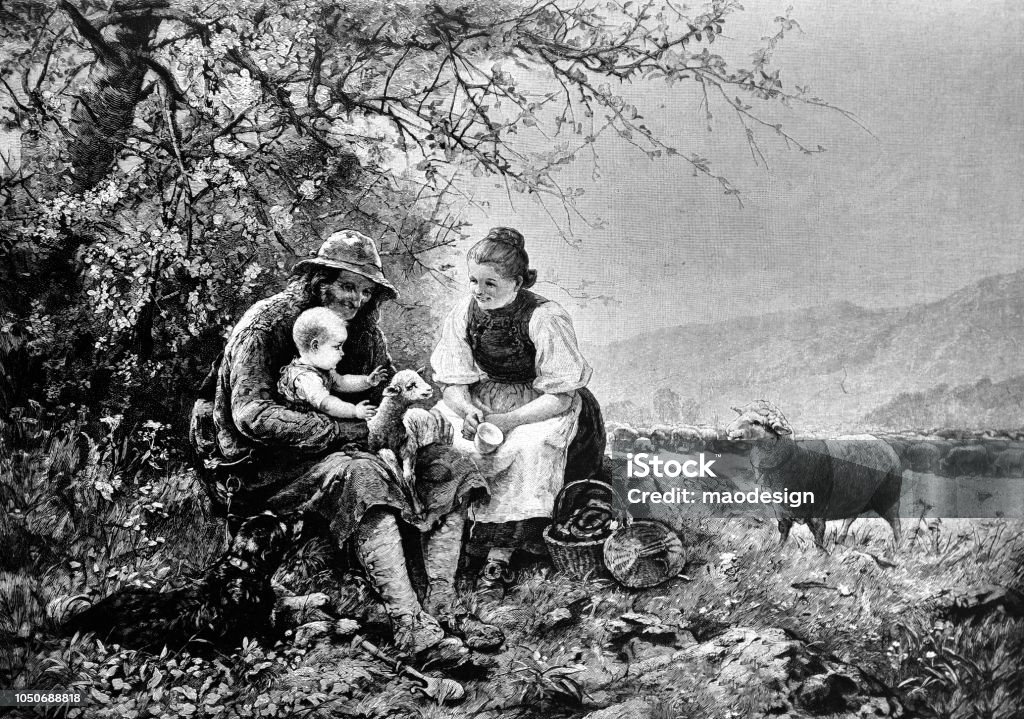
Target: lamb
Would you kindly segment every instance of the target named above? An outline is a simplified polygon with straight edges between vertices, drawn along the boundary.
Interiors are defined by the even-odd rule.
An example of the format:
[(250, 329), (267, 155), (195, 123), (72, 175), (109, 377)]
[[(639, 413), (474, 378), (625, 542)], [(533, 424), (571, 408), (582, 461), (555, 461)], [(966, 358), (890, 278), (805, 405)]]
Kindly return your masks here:
[(395, 374), (383, 392), (383, 398), (374, 416), (367, 421), (369, 431), (368, 444), (370, 451), (376, 452), (401, 480), (415, 514), (422, 515), (422, 509), (415, 487), (415, 466), (418, 449), (436, 440), (436, 422), (427, 410), (409, 407), (412, 403), (430, 398), (434, 394), (432, 389), (416, 370), (401, 370)]
[(857, 516), (869, 510), (875, 511), (890, 524), (897, 546), (900, 540), (899, 504), (902, 481), (902, 462), (888, 443), (876, 437), (864, 434), (854, 439), (795, 441), (792, 437), (792, 428), (777, 407), (764, 399), (733, 409), (740, 415), (726, 428), (730, 440), (755, 440), (749, 456), (757, 482), (772, 490), (810, 491), (814, 493), (815, 502), (795, 509), (782, 508), (778, 520), (781, 543), (785, 543), (794, 522), (803, 521), (808, 525), (819, 547), (823, 547), (826, 519), (845, 519), (838, 541), (844, 543), (850, 527)]

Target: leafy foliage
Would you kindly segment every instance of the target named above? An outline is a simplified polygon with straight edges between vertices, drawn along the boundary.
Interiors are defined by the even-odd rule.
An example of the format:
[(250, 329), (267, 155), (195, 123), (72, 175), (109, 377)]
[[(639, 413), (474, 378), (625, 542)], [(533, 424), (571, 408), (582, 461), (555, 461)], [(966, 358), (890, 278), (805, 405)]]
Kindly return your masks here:
[(421, 327), (436, 325), (437, 299), (450, 289), (448, 248), (464, 233), (456, 204), (471, 202), (466, 186), (485, 181), (534, 197), (542, 211), (573, 217), (582, 189), (563, 186), (557, 171), (585, 154), (595, 157), (598, 140), (609, 134), (651, 157), (678, 156), (733, 197), (739, 191), (704, 158), (668, 145), (648, 128), (640, 111), (613, 87), (636, 81), (696, 82), (704, 93), (705, 122), (721, 107), (739, 119), (756, 160), (765, 134), (806, 153), (812, 150), (758, 113), (772, 102), (828, 106), (802, 89), (787, 90), (771, 64), (773, 49), (797, 23), (784, 16), (747, 67), (734, 67), (712, 50), (739, 3), (717, 0), (693, 11), (656, 0), (577, 4), (512, 0), (490, 3), (284, 0), (215, 2), (90, 0), (79, 6), (23, 0), (3, 7), (0, 118), (15, 150), (5, 160), (0, 202), (3, 337), (43, 361), (45, 372), (18, 379), (52, 403), (102, 403), (105, 412), (144, 407), (150, 418), (167, 421), (178, 412), (166, 389), (193, 387), (242, 309), (277, 287), (298, 256), (309, 254), (329, 230), (346, 225), (377, 237), (392, 276), (408, 289), (397, 313), (385, 318), (401, 359), (419, 359), (432, 339)]

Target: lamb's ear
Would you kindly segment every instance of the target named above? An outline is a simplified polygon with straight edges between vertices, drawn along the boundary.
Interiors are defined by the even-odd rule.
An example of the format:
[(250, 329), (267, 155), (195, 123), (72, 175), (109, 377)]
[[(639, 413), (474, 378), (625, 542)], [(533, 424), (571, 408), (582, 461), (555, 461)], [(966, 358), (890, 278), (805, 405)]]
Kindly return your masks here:
[(739, 408), (735, 407), (731, 407), (732, 410), (738, 414), (741, 415), (743, 414), (743, 410), (742, 410)]
[(770, 427), (777, 435), (783, 436), (792, 434), (792, 430), (780, 422), (776, 420), (771, 422)]
[(416, 372), (418, 374), (422, 377), (426, 371), (427, 367), (424, 365), (417, 369)]
[(398, 387), (392, 385), (386, 386), (383, 391), (383, 396), (389, 396), (393, 397), (399, 395), (400, 391)]

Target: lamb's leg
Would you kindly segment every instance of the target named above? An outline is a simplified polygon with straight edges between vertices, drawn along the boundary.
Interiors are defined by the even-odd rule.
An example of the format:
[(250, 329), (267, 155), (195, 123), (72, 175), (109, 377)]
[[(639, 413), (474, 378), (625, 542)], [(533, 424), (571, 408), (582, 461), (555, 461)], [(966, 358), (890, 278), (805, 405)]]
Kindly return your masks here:
[(857, 517), (850, 517), (844, 520), (843, 525), (837, 540), (837, 545), (842, 545), (846, 543), (849, 531), (856, 518)]
[(411, 442), (406, 442), (401, 449), (403, 475), (404, 483), (408, 491), (410, 501), (413, 511), (417, 516), (421, 516), (423, 511), (419, 499), (416, 488), (415, 464), (416, 460), (416, 449)]

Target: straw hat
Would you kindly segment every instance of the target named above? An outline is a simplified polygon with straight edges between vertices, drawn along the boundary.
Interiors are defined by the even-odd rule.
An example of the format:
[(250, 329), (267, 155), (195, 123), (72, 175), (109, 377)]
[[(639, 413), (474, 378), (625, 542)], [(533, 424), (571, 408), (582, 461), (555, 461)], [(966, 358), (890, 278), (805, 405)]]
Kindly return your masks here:
[(382, 293), (389, 299), (397, 299), (399, 292), (385, 277), (380, 256), (373, 240), (359, 232), (352, 230), (341, 230), (332, 234), (323, 242), (315, 256), (301, 260), (293, 267), (293, 273), (307, 266), (315, 265), (352, 272), (372, 281), (382, 289)]

